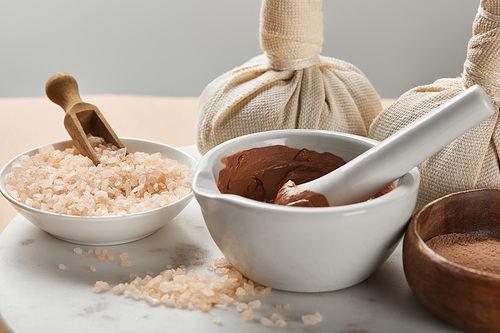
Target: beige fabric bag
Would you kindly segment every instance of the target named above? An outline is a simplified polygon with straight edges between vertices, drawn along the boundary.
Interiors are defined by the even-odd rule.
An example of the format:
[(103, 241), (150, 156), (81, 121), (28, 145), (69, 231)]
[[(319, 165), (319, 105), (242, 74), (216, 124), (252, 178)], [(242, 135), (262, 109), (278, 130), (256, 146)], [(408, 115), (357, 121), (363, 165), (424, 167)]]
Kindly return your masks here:
[(321, 0), (264, 0), (261, 9), (261, 48), (265, 53), (222, 75), (209, 84), (201, 95), (198, 107), (197, 140), (199, 151), (203, 154), (213, 147), (229, 139), (254, 132), (280, 129), (301, 128), (332, 130), (367, 136), (370, 123), (382, 110), (380, 99), (371, 84), (361, 71), (352, 65), (340, 60), (319, 56), (323, 40), (323, 30)]
[[(384, 139), (429, 112), (474, 84), (479, 84), (487, 93), (496, 107), (500, 107), (500, 0), (482, 0), (473, 25), (473, 37), (470, 39), (462, 78), (441, 79), (429, 85), (417, 87), (405, 93), (393, 104), (381, 113), (374, 121), (370, 129), (369, 136), (380, 141)], [(416, 211), (420, 209), (428, 202), (453, 192), (470, 189), (500, 187), (499, 151), (500, 147), (500, 134), (498, 110), (493, 116), (454, 141), (440, 152), (427, 160), (419, 166), (422, 178)]]

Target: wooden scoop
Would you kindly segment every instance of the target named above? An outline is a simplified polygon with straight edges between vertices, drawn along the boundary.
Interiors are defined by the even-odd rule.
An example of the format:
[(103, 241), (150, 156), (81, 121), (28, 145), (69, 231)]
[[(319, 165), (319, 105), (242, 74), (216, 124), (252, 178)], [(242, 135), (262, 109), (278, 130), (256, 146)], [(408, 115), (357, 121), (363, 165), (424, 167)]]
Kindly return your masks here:
[(90, 158), (95, 165), (98, 165), (100, 162), (94, 150), (88, 140), (87, 135), (90, 134), (94, 136), (102, 137), (106, 142), (114, 145), (119, 148), (125, 148), (125, 147), (97, 107), (91, 104), (83, 102), (79, 94), (77, 81), (69, 74), (64, 72), (60, 72), (53, 75), (47, 82), (45, 87), (48, 98), (53, 102), (63, 108), (66, 113), (64, 120), (64, 125), (66, 129), (80, 153)]

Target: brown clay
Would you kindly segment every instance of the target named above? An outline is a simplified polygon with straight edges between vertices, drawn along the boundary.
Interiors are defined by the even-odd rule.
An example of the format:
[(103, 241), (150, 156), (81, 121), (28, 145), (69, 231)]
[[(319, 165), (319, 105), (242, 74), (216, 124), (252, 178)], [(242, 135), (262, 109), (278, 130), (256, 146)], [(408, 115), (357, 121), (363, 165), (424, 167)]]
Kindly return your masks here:
[(336, 169), (346, 162), (338, 156), (327, 152), (321, 153), (306, 149), (298, 149), (280, 145), (271, 146), (254, 148), (236, 153), (230, 156), (223, 157), (222, 162), (227, 166), (219, 172), (218, 187), (221, 193), (239, 195), (250, 199), (273, 203), (280, 188), (290, 179), (298, 185), (320, 177)]
[(281, 187), (277, 194), (274, 204), (281, 205), (301, 207), (328, 207), (329, 205), (328, 201), (324, 195), (317, 193), (313, 191), (300, 189), (292, 180), (289, 180)]

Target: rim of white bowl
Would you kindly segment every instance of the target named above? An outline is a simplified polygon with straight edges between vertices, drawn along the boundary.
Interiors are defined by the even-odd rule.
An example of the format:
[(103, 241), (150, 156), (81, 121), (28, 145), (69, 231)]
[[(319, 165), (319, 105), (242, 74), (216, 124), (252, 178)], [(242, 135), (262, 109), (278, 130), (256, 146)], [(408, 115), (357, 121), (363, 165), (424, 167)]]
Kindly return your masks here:
[[(16, 200), (6, 191), (4, 181), (5, 176), (14, 161), (21, 156), (26, 155), (30, 156), (36, 153), (39, 149), (51, 145), (53, 146), (66, 144), (70, 144), (73, 140), (64, 140), (53, 143), (50, 143), (38, 146), (16, 156), (8, 161), (0, 170), (0, 193), (12, 204), (20, 208), (36, 214), (41, 214), (59, 218), (61, 217), (80, 222), (84, 219), (89, 219), (84, 223), (99, 222), (102, 220), (110, 221), (114, 219), (120, 219), (144, 216), (154, 214), (158, 211), (179, 204), (184, 201), (189, 200), (195, 195), (193, 190), (188, 194), (180, 199), (167, 205), (149, 210), (140, 212), (121, 215), (99, 216), (78, 216), (45, 211), (28, 206)], [(124, 137), (120, 137), (120, 140), (127, 141), (132, 141), (150, 144), (159, 145), (171, 149), (180, 153), (189, 160), (191, 160), (192, 166), (189, 166), (193, 172), (197, 169), (198, 161), (193, 156), (173, 146), (155, 141), (143, 139)], [(162, 154), (162, 157), (170, 158)]]
[[(418, 167), (415, 167), (403, 176), (396, 180), (398, 183), (395, 189), (379, 197), (362, 202), (339, 206), (321, 207), (301, 207), (276, 205), (247, 198), (233, 194), (209, 193), (203, 190), (200, 191), (197, 185), (199, 181), (200, 174), (204, 172), (212, 173), (207, 161), (224, 148), (244, 139), (250, 139), (253, 137), (261, 137), (263, 142), (267, 136), (270, 139), (277, 139), (282, 138), (288, 133), (313, 133), (329, 135), (333, 133), (339, 136), (357, 139), (370, 144), (376, 144), (378, 141), (368, 138), (352, 134), (334, 131), (303, 129), (285, 129), (283, 130), (276, 130), (254, 133), (235, 138), (222, 143), (208, 151), (199, 161), (194, 176), (192, 186), (195, 196), (199, 195), (205, 197), (231, 202), (240, 206), (253, 207), (263, 210), (277, 211), (281, 213), (298, 212), (306, 212), (309, 214), (323, 214), (328, 211), (337, 212), (351, 211), (354, 209), (360, 210), (364, 207), (379, 206), (393, 200), (397, 197), (402, 198), (411, 194), (410, 189), (414, 186), (419, 187), (420, 175)], [(277, 135), (282, 133), (282, 136)]]

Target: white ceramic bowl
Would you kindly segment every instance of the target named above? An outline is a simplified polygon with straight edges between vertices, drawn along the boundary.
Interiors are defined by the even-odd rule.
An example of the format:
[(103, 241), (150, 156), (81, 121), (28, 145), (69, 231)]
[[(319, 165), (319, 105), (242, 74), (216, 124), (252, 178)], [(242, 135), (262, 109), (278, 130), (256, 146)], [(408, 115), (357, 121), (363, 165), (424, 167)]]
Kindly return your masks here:
[(397, 187), (389, 193), (373, 200), (345, 206), (314, 208), (280, 206), (256, 201), (235, 195), (221, 194), (217, 187), (218, 173), (224, 166), (221, 162), (222, 157), (252, 148), (280, 144), (295, 148), (305, 148), (321, 152), (331, 152), (349, 161), (378, 142), (367, 138), (343, 133), (314, 130), (279, 130), (246, 135), (223, 143), (206, 153), (199, 162), (193, 182), (193, 190), (201, 208), (205, 222), (212, 237), (222, 252), (241, 273), (256, 282), (277, 289), (302, 292), (317, 292), (337, 290), (354, 285), (368, 278), (390, 255), (400, 241), (415, 207), (420, 175), (416, 167), (397, 181)]
[[(85, 217), (65, 215), (48, 212), (32, 208), (17, 201), (6, 192), (4, 181), (6, 174), (10, 171), (12, 163), (19, 155), (6, 164), (0, 172), (0, 191), (27, 220), (56, 237), (69, 242), (86, 245), (111, 245), (129, 242), (140, 239), (149, 235), (162, 227), (176, 216), (183, 210), (193, 197), (192, 192), (178, 201), (162, 207), (148, 211), (120, 216), (91, 217)], [(146, 140), (127, 138), (120, 138), (130, 153), (138, 151), (149, 153), (161, 152), (163, 158), (171, 158), (194, 170), (197, 164), (196, 159), (176, 148), (168, 145)], [(72, 146), (71, 140), (51, 144), (57, 149), (64, 149)], [(39, 147), (26, 152), (20, 155), (35, 155), (38, 151)]]

